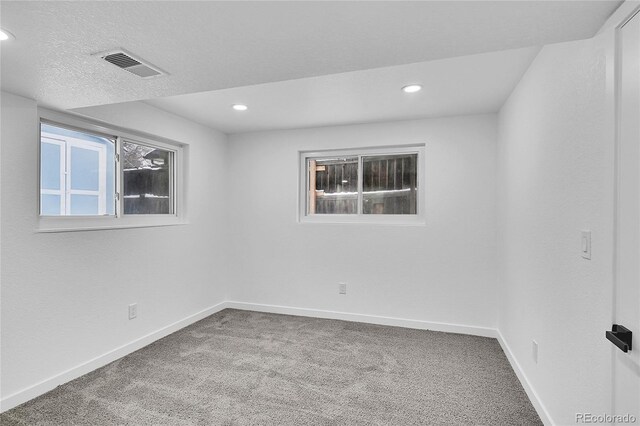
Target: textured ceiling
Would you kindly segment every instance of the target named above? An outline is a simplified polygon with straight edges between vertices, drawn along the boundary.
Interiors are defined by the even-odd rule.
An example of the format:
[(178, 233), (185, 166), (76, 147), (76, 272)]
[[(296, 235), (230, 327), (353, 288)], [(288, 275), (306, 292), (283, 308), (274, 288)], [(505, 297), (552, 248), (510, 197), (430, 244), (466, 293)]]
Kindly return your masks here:
[[(426, 62), (293, 80), (161, 98), (145, 101), (154, 106), (227, 133), (233, 133), (274, 129), (298, 128), (367, 122), (496, 112), (503, 104), (539, 50), (537, 47), (472, 55)], [(405, 84), (420, 83), (424, 90), (408, 95), (400, 90)], [(250, 109), (241, 113), (230, 108), (235, 103), (246, 103)], [(75, 110), (85, 114), (100, 108)]]
[[(465, 1), (400, 2), (231, 2), (133, 1), (21, 2), (1, 1), (0, 6), (1, 26), (15, 34), (16, 40), (1, 45), (1, 81), (3, 90), (38, 100), (41, 104), (58, 108), (70, 108), (168, 96), (389, 66), (591, 37), (621, 2), (617, 1)], [(117, 47), (123, 47), (169, 72), (169, 76), (151, 80), (142, 80), (90, 55)]]

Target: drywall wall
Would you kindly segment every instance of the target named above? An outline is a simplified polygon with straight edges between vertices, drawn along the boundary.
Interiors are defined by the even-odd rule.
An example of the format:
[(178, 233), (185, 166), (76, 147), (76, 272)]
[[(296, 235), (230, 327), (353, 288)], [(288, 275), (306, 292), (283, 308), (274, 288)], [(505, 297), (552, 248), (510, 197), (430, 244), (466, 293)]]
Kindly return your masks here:
[[(496, 324), (495, 181), (497, 116), (492, 114), (473, 116), (281, 131), (272, 131), (231, 135), (229, 141), (229, 198), (227, 206), (230, 212), (230, 248), (233, 283), (229, 289), (229, 300), (243, 302), (454, 324), (493, 328)], [(299, 151), (410, 144), (426, 142), (426, 226), (297, 223)], [(347, 295), (338, 295), (338, 282), (348, 282)]]
[[(499, 330), (517, 362), (555, 424), (574, 424), (576, 413), (611, 413), (611, 344), (604, 339), (604, 331), (611, 326), (612, 287), (613, 171), (614, 146), (607, 108), (607, 48), (611, 42), (610, 33), (589, 40), (545, 46), (499, 113), (499, 198), (498, 219), (499, 227), (500, 303)], [(592, 230), (592, 257), (589, 261), (581, 257), (581, 230)], [(538, 363), (533, 362), (532, 339), (538, 342)]]
[[(2, 188), (1, 219), (2, 244), (1, 253), (2, 399), (8, 399), (20, 392), (32, 396), (28, 389), (45, 381), (104, 354), (208, 308), (225, 300), (224, 201), (224, 164), (226, 136), (216, 131), (192, 123), (144, 104), (135, 104), (83, 111), (115, 125), (162, 136), (188, 144), (187, 203), (189, 224), (166, 227), (55, 233), (37, 233), (38, 171), (38, 118), (36, 102), (2, 92), (1, 169)], [(128, 304), (138, 302), (138, 319), (128, 321)]]

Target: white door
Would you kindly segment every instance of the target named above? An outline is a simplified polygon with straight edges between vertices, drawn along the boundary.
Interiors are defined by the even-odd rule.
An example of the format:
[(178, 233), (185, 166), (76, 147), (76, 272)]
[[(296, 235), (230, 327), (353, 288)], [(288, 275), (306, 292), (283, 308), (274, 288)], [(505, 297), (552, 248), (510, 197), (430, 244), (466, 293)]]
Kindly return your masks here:
[[(618, 29), (619, 41), (619, 63), (620, 68), (618, 94), (618, 157), (617, 178), (618, 184), (616, 246), (616, 278), (615, 282), (613, 322), (633, 332), (631, 349), (624, 353), (625, 346), (619, 340), (625, 340), (625, 335), (620, 331), (607, 337), (619, 346), (612, 346), (613, 356), (613, 416), (635, 416), (635, 424), (640, 423), (640, 14), (637, 14)], [(629, 419), (617, 418), (612, 421), (619, 424), (629, 423)], [(620, 338), (617, 342), (614, 337)]]

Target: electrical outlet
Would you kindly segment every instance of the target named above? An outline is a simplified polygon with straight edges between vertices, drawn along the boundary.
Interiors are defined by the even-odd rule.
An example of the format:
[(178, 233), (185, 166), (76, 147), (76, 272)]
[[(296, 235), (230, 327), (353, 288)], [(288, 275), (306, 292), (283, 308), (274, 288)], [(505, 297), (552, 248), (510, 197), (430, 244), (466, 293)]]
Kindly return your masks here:
[(538, 364), (538, 343), (534, 340), (532, 340), (532, 356), (534, 363)]
[(129, 318), (131, 320), (136, 318), (137, 316), (137, 303), (133, 303), (135, 304), (130, 304), (128, 308)]
[(340, 283), (339, 284), (339, 294), (344, 295), (346, 295), (347, 289), (347, 283), (342, 282)]

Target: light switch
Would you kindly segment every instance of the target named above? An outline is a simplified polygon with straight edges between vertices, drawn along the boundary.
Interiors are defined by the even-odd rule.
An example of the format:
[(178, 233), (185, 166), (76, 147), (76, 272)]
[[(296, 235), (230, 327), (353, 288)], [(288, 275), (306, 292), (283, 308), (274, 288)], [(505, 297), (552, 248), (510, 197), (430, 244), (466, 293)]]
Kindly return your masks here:
[(583, 230), (582, 232), (581, 230), (581, 256), (586, 259), (591, 259), (591, 231), (587, 230)]

